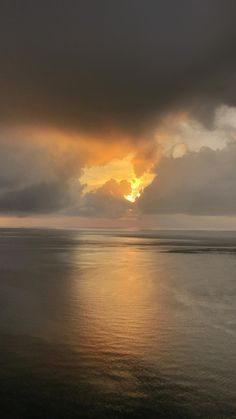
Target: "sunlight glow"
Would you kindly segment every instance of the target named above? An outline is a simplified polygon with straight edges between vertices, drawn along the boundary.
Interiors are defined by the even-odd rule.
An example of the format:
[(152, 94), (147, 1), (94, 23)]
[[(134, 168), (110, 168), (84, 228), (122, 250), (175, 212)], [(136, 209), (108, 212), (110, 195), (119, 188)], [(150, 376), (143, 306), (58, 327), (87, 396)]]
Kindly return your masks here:
[(131, 187), (131, 191), (130, 194), (124, 196), (125, 199), (133, 203), (140, 197), (142, 192), (143, 192), (144, 187), (143, 185), (142, 178), (138, 178), (134, 177), (135, 178), (132, 178), (130, 183)]
[(132, 160), (133, 156), (129, 154), (126, 158), (113, 160), (105, 165), (97, 166), (85, 167), (79, 180), (83, 187), (83, 192), (85, 193), (98, 190), (100, 188), (109, 195), (114, 195), (123, 198), (133, 204), (139, 198), (146, 187), (151, 184), (155, 176), (156, 175), (148, 170), (144, 171), (141, 176), (137, 177), (135, 173)]

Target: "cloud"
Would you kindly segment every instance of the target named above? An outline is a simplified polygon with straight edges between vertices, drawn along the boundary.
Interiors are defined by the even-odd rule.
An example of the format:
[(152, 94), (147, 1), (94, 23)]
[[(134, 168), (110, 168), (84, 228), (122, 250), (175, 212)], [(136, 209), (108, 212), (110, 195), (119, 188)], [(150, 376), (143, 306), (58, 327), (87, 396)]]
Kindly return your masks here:
[(44, 181), (53, 177), (53, 172), (49, 151), (36, 143), (34, 144), (18, 137), (14, 137), (13, 133), (9, 132), (5, 132), (1, 134), (0, 143), (0, 191), (23, 186), (28, 185), (39, 180)]
[(52, 183), (42, 183), (18, 189), (13, 190), (0, 194), (0, 210), (2, 213), (9, 214), (9, 213), (21, 215), (36, 214), (40, 213), (41, 214), (54, 212), (58, 212), (60, 210), (64, 210), (72, 204), (72, 197), (69, 192), (69, 189), (67, 184), (62, 185), (56, 182)]
[(79, 207), (73, 209), (73, 214), (77, 214), (85, 216), (95, 217), (99, 217), (118, 218), (124, 216), (128, 212), (131, 207), (130, 203), (124, 199), (124, 195), (130, 194), (131, 190), (130, 184), (127, 181), (123, 180), (119, 182), (113, 179), (110, 179), (101, 187), (84, 195), (84, 196)]
[[(190, 118), (187, 114), (166, 117), (160, 125), (155, 137), (156, 147), (143, 144), (136, 148), (133, 158), (129, 157), (127, 167), (122, 160), (103, 167), (103, 162), (112, 160), (113, 154), (109, 151), (105, 157), (106, 147), (96, 148), (93, 143), (91, 149), (79, 141), (45, 133), (45, 137), (34, 133), (31, 137), (28, 130), (16, 133), (13, 129), (1, 134), (0, 141), (1, 150), (0, 159), (0, 212), (6, 214), (22, 215), (55, 213), (93, 217), (119, 218), (130, 214), (176, 214), (180, 213), (196, 215), (232, 215), (236, 210), (234, 195), (236, 151), (235, 124), (235, 109), (223, 106), (216, 111), (211, 129)], [(141, 175), (144, 170), (156, 171), (157, 177), (149, 187), (145, 188), (141, 198), (133, 205), (123, 198), (131, 192), (132, 165), (137, 175)], [(83, 167), (94, 164), (98, 150), (97, 160), (101, 166), (95, 167), (94, 178), (98, 183), (89, 189), (81, 185), (79, 180)], [(119, 177), (126, 174), (126, 180), (108, 179), (111, 170)], [(128, 152), (125, 146), (124, 153)]]
[(0, 5), (1, 49), (0, 65), (1, 69), (0, 86), (1, 93), (0, 104), (1, 122), (5, 124), (36, 123), (95, 133), (100, 132), (107, 141), (111, 141), (110, 133), (115, 131), (128, 132), (136, 138), (149, 131), (156, 123), (157, 117), (167, 111), (186, 106), (199, 115), (205, 115), (207, 105), (202, 113), (202, 102), (211, 106), (222, 102), (235, 103), (235, 68), (236, 4), (230, 0), (181, 0), (177, 2), (170, 0), (147, 0), (144, 5), (143, 0), (129, 0), (116, 2), (100, 1), (71, 0), (69, 6), (67, 1), (43, 0), (32, 6), (32, 0), (25, 0), (22, 4), (11, 0), (3, 0)]
[(79, 153), (75, 153), (73, 148), (69, 144), (62, 146), (58, 140), (56, 148), (54, 141), (39, 141), (24, 130), (18, 132), (14, 129), (10, 130), (1, 131), (0, 138), (0, 212), (6, 214), (15, 214), (24, 215), (38, 213), (49, 213), (64, 210), (69, 206), (73, 205), (75, 196), (78, 200), (82, 192), (82, 188), (78, 180), (84, 160)]
[(179, 158), (167, 157), (162, 160), (157, 170), (157, 176), (151, 185), (147, 187), (142, 196), (139, 203), (142, 212), (148, 214), (175, 214), (206, 215), (236, 215), (236, 195), (235, 191), (236, 177), (235, 167), (236, 157), (236, 143), (232, 143), (220, 150), (213, 150), (209, 148), (203, 148), (198, 152), (190, 152)]

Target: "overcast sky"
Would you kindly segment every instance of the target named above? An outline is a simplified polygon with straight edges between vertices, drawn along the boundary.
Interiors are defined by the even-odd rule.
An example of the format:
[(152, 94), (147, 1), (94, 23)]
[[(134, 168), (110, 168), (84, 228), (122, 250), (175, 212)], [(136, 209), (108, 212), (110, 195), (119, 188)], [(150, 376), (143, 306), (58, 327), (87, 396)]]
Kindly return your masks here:
[[(47, 0), (41, 2), (1, 0), (0, 8), (0, 225), (15, 224), (21, 225), (54, 224), (76, 226), (135, 226), (168, 227), (168, 219), (170, 228), (187, 227), (234, 228), (236, 214), (236, 2), (228, 0), (121, 0), (116, 2), (101, 0)], [(124, 198), (131, 195), (135, 179), (140, 181), (140, 196), (134, 203)]]

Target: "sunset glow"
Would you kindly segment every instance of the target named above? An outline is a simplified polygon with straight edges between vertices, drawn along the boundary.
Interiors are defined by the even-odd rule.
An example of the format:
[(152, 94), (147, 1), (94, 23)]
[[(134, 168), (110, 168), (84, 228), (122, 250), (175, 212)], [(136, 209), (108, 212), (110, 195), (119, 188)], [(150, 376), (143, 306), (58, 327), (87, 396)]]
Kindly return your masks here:
[(136, 176), (133, 163), (133, 156), (129, 154), (126, 158), (120, 159), (115, 159), (105, 165), (93, 166), (84, 169), (82, 175), (79, 180), (84, 187), (84, 193), (86, 193), (101, 190), (106, 191), (106, 194), (119, 197), (133, 203), (139, 198), (146, 187), (151, 184), (154, 179), (155, 175), (148, 170), (149, 168), (140, 176)]
[(131, 191), (130, 194), (124, 196), (125, 199), (133, 203), (141, 196), (141, 192), (142, 193), (144, 188), (142, 183), (142, 179), (140, 178), (132, 178), (130, 183), (131, 187)]
[[(1, 115), (0, 135), (0, 224), (6, 226), (45, 226), (106, 227), (115, 225), (124, 228), (130, 223), (139, 227), (143, 223), (154, 228), (205, 228), (210, 222), (218, 228), (229, 226), (236, 222), (235, 178), (236, 142), (235, 130), (236, 122), (234, 45), (235, 33), (234, 2), (209, 2), (209, 6), (197, 7), (196, 2), (187, 2), (182, 11), (177, 2), (151, 2), (147, 7), (138, 2), (96, 2), (93, 8), (88, 2), (72, 1), (68, 8), (67, 2), (47, 1), (32, 8), (31, 3), (6, 1), (0, 2), (2, 9), (0, 15), (2, 34), (0, 96)], [(108, 21), (104, 22), (104, 16), (109, 16)]]

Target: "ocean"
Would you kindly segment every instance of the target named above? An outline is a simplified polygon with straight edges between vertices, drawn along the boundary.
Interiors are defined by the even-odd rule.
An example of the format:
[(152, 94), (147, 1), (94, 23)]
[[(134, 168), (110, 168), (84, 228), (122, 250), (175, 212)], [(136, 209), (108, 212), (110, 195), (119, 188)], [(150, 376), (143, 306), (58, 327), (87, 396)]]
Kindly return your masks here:
[(119, 418), (174, 418), (236, 418), (236, 232), (81, 230), (0, 229), (0, 410), (2, 419)]

